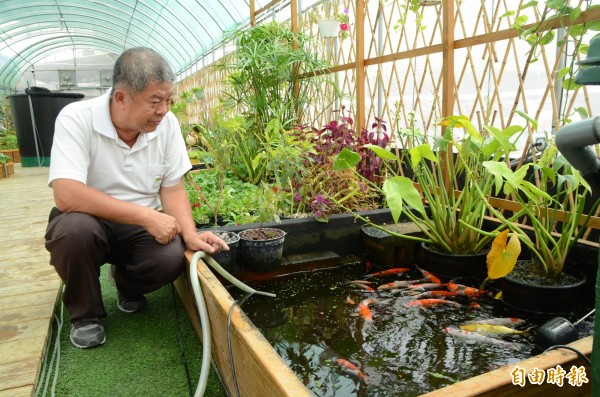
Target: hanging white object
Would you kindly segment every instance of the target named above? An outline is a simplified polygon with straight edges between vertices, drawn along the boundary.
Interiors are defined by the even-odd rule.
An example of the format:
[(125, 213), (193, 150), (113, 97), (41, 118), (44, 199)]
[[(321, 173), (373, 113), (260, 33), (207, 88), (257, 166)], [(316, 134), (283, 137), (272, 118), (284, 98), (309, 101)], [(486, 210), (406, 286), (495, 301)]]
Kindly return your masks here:
[(339, 22), (335, 19), (323, 19), (318, 21), (319, 30), (321, 37), (336, 37), (338, 34), (339, 26)]

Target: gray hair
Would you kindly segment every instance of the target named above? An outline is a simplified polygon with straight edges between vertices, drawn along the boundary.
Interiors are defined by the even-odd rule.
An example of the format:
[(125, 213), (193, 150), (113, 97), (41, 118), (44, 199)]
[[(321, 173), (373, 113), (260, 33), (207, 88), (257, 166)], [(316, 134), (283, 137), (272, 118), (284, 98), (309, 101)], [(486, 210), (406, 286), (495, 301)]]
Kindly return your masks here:
[(133, 93), (139, 93), (145, 90), (147, 86), (150, 82), (162, 83), (175, 82), (175, 76), (166, 59), (157, 52), (152, 49), (144, 47), (135, 47), (124, 51), (119, 57), (115, 63), (113, 71), (113, 91), (118, 88), (128, 89)]

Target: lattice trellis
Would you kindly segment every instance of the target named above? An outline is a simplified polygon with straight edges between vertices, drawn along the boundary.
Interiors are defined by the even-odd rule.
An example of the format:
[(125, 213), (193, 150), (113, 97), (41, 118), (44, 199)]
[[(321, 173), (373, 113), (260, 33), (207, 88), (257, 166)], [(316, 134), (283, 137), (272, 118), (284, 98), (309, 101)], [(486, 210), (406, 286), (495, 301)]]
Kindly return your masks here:
[[(539, 121), (541, 130), (550, 132), (560, 127), (565, 116), (571, 115), (576, 107), (583, 107), (591, 115), (600, 113), (600, 102), (597, 89), (584, 86), (576, 91), (555, 92), (555, 73), (561, 66), (557, 53), (572, 51), (575, 43), (567, 41), (559, 47), (543, 46), (537, 62), (531, 63), (532, 55), (526, 42), (516, 36), (512, 27), (516, 18), (526, 15), (531, 23), (539, 21), (541, 10), (534, 7), (519, 9), (526, 1), (506, 1), (465, 0), (454, 2), (454, 61), (454, 113), (467, 115), (481, 128), (488, 123), (502, 128), (520, 121), (515, 119), (515, 110), (523, 111)], [(328, 112), (315, 106), (307, 111), (317, 125), (323, 125), (336, 115), (330, 111), (342, 105), (353, 113), (359, 105), (365, 108), (366, 122), (378, 116), (391, 124), (393, 129), (410, 127), (414, 122), (416, 128), (433, 134), (435, 120), (441, 116), (443, 45), (443, 18), (441, 2), (424, 2), (435, 5), (424, 6), (415, 11), (409, 9), (409, 0), (365, 1), (364, 18), (364, 73), (365, 104), (356, 105), (356, 29), (356, 7), (359, 1), (335, 0), (330, 3), (338, 11), (347, 9), (350, 17), (350, 37), (343, 40), (336, 38), (321, 38), (323, 44), (319, 50), (332, 63), (338, 84), (344, 94)], [(208, 112), (211, 102), (219, 92), (217, 80), (204, 69), (179, 84), (183, 88), (197, 85), (202, 81), (211, 82), (215, 90), (207, 89), (207, 99), (193, 106), (192, 119)], [(299, 16), (300, 30), (319, 36), (317, 27), (310, 23), (305, 9)]]

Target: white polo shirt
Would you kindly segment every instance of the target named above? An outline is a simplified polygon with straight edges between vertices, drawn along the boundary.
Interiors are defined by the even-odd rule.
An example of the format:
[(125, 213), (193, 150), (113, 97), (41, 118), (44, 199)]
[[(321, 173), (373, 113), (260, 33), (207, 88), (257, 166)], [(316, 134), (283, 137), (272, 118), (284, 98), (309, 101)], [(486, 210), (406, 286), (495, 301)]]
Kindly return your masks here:
[(154, 132), (140, 134), (135, 144), (131, 148), (120, 139), (111, 120), (109, 108), (110, 91), (100, 97), (71, 103), (63, 108), (56, 119), (49, 174), (49, 187), (53, 180), (63, 178), (76, 180), (121, 200), (156, 209), (160, 208), (159, 190), (161, 186), (168, 187), (176, 185), (191, 166), (179, 125), (175, 116), (170, 111)]

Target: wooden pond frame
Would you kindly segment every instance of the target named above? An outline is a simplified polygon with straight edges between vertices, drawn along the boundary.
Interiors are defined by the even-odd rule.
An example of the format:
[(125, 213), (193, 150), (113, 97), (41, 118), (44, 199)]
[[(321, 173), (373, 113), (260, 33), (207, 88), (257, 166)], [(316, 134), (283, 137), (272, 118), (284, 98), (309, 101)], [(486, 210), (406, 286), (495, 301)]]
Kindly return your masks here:
[[(555, 349), (516, 363), (504, 366), (497, 369), (422, 395), (427, 397), (448, 396), (518, 396), (551, 395), (572, 396), (591, 395), (591, 369), (587, 368), (584, 360), (572, 351), (565, 349)], [(241, 396), (313, 396), (242, 310), (236, 306), (231, 315), (231, 341), (236, 378), (239, 391)], [(321, 251), (334, 248), (340, 256), (353, 255), (345, 247), (352, 247), (354, 251), (363, 246), (360, 231), (361, 224), (350, 215), (333, 215), (328, 224), (320, 223), (311, 218), (286, 220), (279, 224), (267, 224), (263, 226), (280, 227), (288, 232), (284, 248), (284, 257), (306, 253), (307, 246), (319, 246)], [(210, 321), (213, 363), (229, 395), (235, 395), (235, 387), (230, 364), (227, 336), (227, 318), (234, 300), (214, 271), (200, 259), (198, 263), (198, 276), (207, 308)], [(527, 379), (523, 386), (513, 383), (514, 378), (511, 374), (517, 366), (528, 374), (537, 369), (546, 371), (559, 365), (568, 373), (572, 366), (584, 368), (588, 382), (572, 387), (565, 378), (563, 387), (545, 381), (540, 384), (533, 384)], [(190, 318), (200, 338), (202, 333), (190, 283), (189, 271), (177, 280), (175, 284)], [(568, 344), (590, 358), (592, 351), (592, 335)], [(374, 222), (390, 222), (388, 210), (377, 210), (364, 213)], [(597, 250), (590, 253), (590, 248), (583, 248), (587, 253), (580, 255), (593, 265), (586, 273), (595, 275)], [(252, 279), (252, 275), (234, 274), (242, 281)], [(238, 231), (243, 229), (238, 226), (220, 228), (226, 230)], [(187, 251), (186, 255), (188, 266), (194, 252)], [(291, 265), (289, 272), (298, 271), (297, 266)], [(286, 269), (279, 269), (276, 273), (285, 274)], [(245, 224), (244, 228), (254, 226)]]

